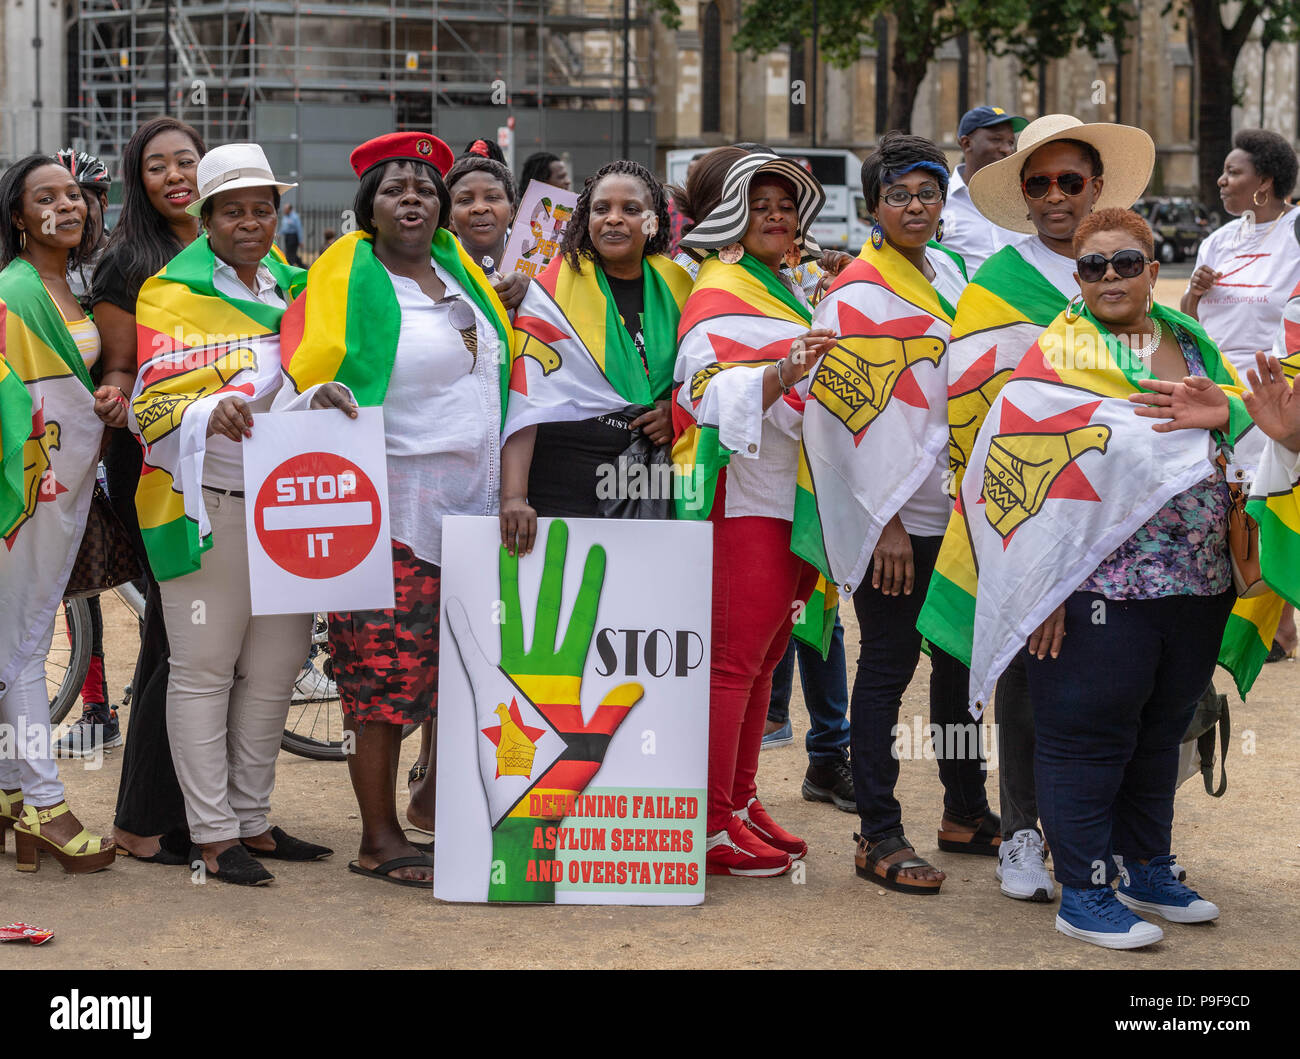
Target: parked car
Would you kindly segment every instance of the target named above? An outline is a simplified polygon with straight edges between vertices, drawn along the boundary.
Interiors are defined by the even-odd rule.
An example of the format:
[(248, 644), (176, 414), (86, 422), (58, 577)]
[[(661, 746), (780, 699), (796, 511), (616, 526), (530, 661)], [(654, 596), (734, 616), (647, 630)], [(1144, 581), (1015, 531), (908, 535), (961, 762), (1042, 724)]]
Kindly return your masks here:
[(1194, 199), (1181, 197), (1150, 197), (1139, 200), (1133, 208), (1147, 220), (1153, 230), (1156, 258), (1165, 264), (1195, 258), (1201, 242), (1216, 228), (1216, 221), (1202, 205)]

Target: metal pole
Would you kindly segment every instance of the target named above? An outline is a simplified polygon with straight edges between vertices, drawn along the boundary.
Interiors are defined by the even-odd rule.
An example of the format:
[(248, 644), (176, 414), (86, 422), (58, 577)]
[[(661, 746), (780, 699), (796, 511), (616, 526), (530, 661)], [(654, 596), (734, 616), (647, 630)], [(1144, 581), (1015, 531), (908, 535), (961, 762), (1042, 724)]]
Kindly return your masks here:
[(630, 156), (630, 114), (629, 110), (630, 76), (629, 54), (630, 36), (630, 0), (623, 0), (623, 41), (622, 104), (621, 157), (625, 159)]
[(39, 2), (34, 5), (35, 15), (35, 33), (32, 43), (34, 58), (33, 68), (34, 76), (33, 119), (34, 131), (34, 151), (40, 151), (42, 126), (41, 113), (43, 102), (41, 95), (41, 78), (42, 64), (40, 54), (42, 46), (40, 19), (40, 6)]
[(164, 0), (163, 19), (164, 78), (164, 97), (163, 114), (171, 114), (171, 85), (172, 63), (170, 34), (171, 20), (171, 0)]
[(811, 102), (811, 125), (810, 146), (816, 147), (818, 140), (818, 84), (819, 80), (818, 67), (819, 21), (818, 0), (812, 0), (812, 35), (811, 90), (810, 94)]

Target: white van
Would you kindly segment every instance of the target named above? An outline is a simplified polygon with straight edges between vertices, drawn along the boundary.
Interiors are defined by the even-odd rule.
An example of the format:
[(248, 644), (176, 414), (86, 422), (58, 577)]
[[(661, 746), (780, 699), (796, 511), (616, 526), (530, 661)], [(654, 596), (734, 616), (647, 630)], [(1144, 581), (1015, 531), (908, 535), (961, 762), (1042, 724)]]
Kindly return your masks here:
[[(868, 237), (870, 228), (865, 201), (862, 195), (860, 173), (862, 161), (853, 151), (839, 149), (805, 148), (773, 148), (779, 156), (796, 160), (813, 174), (824, 188), (828, 200), (812, 227), (812, 236), (823, 248), (844, 250), (856, 256)], [(692, 148), (667, 152), (667, 183), (684, 187), (688, 165), (692, 159), (707, 152), (710, 148)]]

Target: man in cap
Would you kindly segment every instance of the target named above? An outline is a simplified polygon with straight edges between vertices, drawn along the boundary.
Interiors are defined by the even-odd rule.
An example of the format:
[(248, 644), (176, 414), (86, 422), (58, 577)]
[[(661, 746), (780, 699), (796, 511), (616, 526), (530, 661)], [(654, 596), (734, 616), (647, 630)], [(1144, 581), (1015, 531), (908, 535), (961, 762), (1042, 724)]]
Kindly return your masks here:
[(980, 169), (1013, 153), (1015, 149), (1015, 138), (1028, 122), (1022, 117), (1010, 114), (1000, 107), (984, 105), (968, 111), (959, 122), (958, 141), (965, 160), (953, 172), (942, 216), (942, 241), (945, 247), (961, 255), (965, 262), (968, 274), (973, 276), (983, 262), (997, 250), (1019, 239), (1018, 234), (990, 223), (972, 203), (968, 188), (969, 181)]

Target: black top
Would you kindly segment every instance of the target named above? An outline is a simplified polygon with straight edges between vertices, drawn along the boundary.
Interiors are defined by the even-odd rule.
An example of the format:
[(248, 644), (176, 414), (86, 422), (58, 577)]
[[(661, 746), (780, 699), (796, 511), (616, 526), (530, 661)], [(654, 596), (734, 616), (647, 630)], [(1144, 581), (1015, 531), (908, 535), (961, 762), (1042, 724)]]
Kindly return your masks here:
[[(631, 444), (632, 432), (623, 426), (621, 417), (602, 416), (582, 421), (539, 424), (529, 478), (529, 502), (541, 517), (601, 517), (597, 507), (597, 487), (600, 481), (602, 465), (615, 465), (618, 456)], [(642, 279), (621, 280), (606, 273), (605, 277), (624, 325), (645, 366), (646, 357), (642, 326), (644, 303)]]
[(104, 252), (96, 265), (90, 295), (91, 305), (106, 301), (134, 317), (139, 290), (143, 283), (131, 284), (117, 265), (118, 254), (114, 248)]

